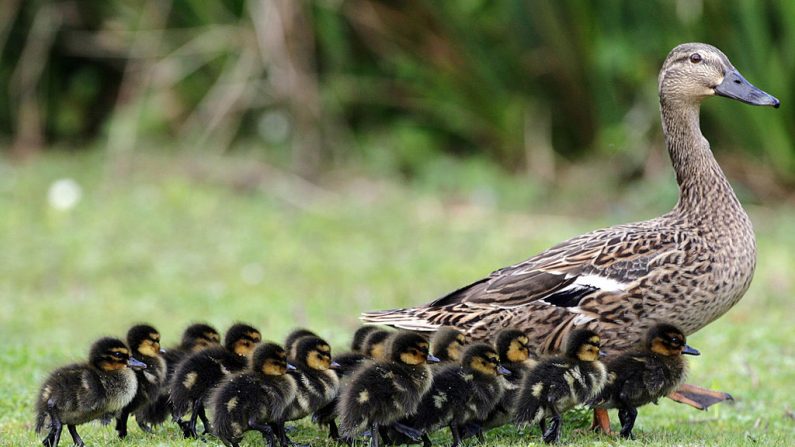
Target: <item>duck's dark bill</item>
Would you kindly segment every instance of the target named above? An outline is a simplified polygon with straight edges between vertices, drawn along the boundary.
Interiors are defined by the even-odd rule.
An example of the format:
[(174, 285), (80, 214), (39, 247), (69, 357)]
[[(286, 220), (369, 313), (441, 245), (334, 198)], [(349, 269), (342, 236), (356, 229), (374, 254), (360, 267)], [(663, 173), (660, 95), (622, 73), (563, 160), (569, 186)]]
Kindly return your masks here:
[(689, 345), (685, 345), (685, 347), (682, 353), (684, 354), (697, 356), (700, 355), (700, 352), (694, 348), (690, 347)]
[(137, 369), (146, 369), (147, 365), (144, 363), (132, 357), (131, 356), (128, 360), (127, 364), (132, 368)]
[(738, 71), (734, 70), (726, 74), (723, 81), (714, 89), (716, 94), (722, 96), (738, 100), (742, 102), (754, 105), (779, 107), (780, 101), (776, 98), (759, 89), (746, 80)]

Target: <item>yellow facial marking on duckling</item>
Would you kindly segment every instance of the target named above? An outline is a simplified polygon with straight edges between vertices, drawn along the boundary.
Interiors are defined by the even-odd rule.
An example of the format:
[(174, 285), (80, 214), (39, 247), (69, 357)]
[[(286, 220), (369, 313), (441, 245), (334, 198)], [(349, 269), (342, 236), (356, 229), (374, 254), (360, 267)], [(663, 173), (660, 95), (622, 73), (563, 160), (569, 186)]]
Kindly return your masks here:
[(235, 342), (233, 351), (240, 356), (248, 356), (252, 353), (256, 346), (256, 344), (250, 340), (246, 339), (241, 339)]
[(322, 352), (326, 353), (330, 352), (331, 349), (329, 345), (324, 345), (326, 344), (317, 346), (317, 349)]
[(370, 357), (376, 360), (384, 360), (386, 352), (386, 347), (385, 343), (381, 342), (382, 343), (373, 344), (370, 349), (369, 352)]
[(227, 411), (230, 412), (234, 410), (237, 407), (238, 399), (236, 396), (230, 399), (226, 404)]
[(599, 347), (589, 343), (581, 345), (577, 353), (577, 356), (580, 361), (591, 362), (598, 360), (599, 354)]
[(43, 401), (44, 401), (48, 400), (52, 392), (52, 390), (50, 386), (48, 385), (44, 387), (44, 388), (42, 391), (41, 397)]
[(253, 342), (258, 343), (261, 339), (261, 334), (258, 332), (248, 332), (244, 334), (244, 335), (252, 340)]
[(331, 362), (330, 356), (326, 353), (322, 353), (316, 350), (312, 350), (308, 355), (306, 362), (309, 367), (316, 370), (324, 370), (329, 369)]
[(267, 359), (263, 364), (262, 369), (262, 374), (270, 376), (275, 376), (282, 375), (286, 373), (287, 367), (286, 362), (280, 361), (275, 361), (271, 359)]
[(462, 344), (456, 340), (447, 347), (446, 352), (447, 350), (447, 355), (451, 360), (455, 361), (460, 359), (461, 350)]
[(669, 346), (661, 339), (658, 337), (652, 341), (651, 346), (651, 351), (656, 354), (664, 356), (673, 356), (681, 354), (681, 349), (675, 349)]
[(362, 403), (369, 401), (369, 393), (367, 390), (363, 390), (358, 394), (357, 398), (357, 402)]
[(421, 342), (416, 345), (419, 347), (419, 348), (427, 350), (429, 348), (429, 344), (426, 342)]
[(194, 371), (195, 372), (189, 372), (186, 376), (182, 383), (182, 384), (186, 389), (190, 390), (194, 385), (195, 384), (198, 377), (198, 373)]
[(542, 392), (543, 392), (544, 387), (544, 383), (542, 382), (538, 382), (533, 385), (532, 384), (531, 390), (532, 396), (536, 397), (536, 398), (540, 397)]
[(412, 350), (401, 353), (399, 359), (404, 363), (410, 365), (416, 365), (424, 363), (426, 360), (425, 356), (421, 354), (416, 350), (412, 349)]
[(140, 343), (137, 348), (138, 352), (143, 355), (149, 357), (156, 357), (160, 355), (159, 350), (159, 344), (148, 339)]
[(529, 349), (525, 346), (527, 345), (520, 340), (523, 338), (526, 340), (526, 337), (520, 337), (511, 341), (508, 349), (506, 355), (507, 359), (506, 360), (510, 362), (523, 362), (529, 358)]

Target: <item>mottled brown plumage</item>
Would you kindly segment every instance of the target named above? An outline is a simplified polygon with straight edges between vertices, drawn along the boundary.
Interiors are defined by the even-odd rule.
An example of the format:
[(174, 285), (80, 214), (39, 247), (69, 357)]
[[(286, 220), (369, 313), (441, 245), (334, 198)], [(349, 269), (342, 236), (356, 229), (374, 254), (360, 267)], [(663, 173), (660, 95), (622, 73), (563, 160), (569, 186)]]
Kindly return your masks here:
[(680, 198), (673, 210), (655, 219), (597, 230), (565, 241), (523, 262), (496, 271), (484, 278), (423, 306), (363, 314), (363, 321), (422, 331), (431, 331), (446, 325), (461, 329), (474, 339), (484, 339), (506, 327), (516, 327), (525, 331), (539, 352), (557, 351), (568, 333), (579, 327), (591, 328), (602, 336), (607, 352), (628, 348), (639, 341), (655, 321), (668, 321), (690, 335), (722, 315), (742, 297), (750, 285), (756, 261), (756, 245), (751, 222), (713, 156), (699, 126), (700, 102), (709, 96), (722, 95), (752, 104), (778, 106), (778, 100), (755, 88), (742, 78), (723, 53), (710, 45), (691, 43), (674, 47), (663, 65), (659, 78), (660, 108), (665, 139), (680, 191)]

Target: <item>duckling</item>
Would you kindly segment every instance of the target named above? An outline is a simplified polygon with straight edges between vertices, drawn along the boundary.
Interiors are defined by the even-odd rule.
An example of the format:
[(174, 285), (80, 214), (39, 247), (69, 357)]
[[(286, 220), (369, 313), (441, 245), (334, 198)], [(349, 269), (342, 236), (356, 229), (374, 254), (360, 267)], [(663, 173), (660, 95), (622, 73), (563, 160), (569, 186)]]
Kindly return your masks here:
[[(579, 329), (570, 333), (567, 339), (564, 353), (541, 361), (525, 376), (516, 402), (514, 419), (517, 424), (528, 424), (539, 423), (545, 443), (553, 443), (559, 441), (561, 414), (579, 404), (589, 401), (600, 393), (606, 382), (606, 368), (599, 359), (601, 338), (594, 332), (587, 329)], [(547, 431), (545, 422), (546, 417), (551, 417), (551, 425)]]
[(371, 358), (378, 361), (386, 359), (386, 351), (389, 343), (388, 339), (396, 333), (391, 330), (380, 329), (369, 332), (362, 343), (362, 353)]
[(494, 348), (484, 343), (477, 343), (465, 348), (460, 363), (451, 363), (434, 369), (431, 389), (424, 395), (415, 414), (401, 422), (405, 425), (422, 432), (424, 447), (431, 447), (427, 434), (444, 426), (449, 426), (453, 439), (453, 447), (459, 446), (462, 440), (460, 429), (467, 423), (484, 420), (500, 401), (504, 392), (503, 383), (498, 376), (510, 374), (508, 370), (501, 366), (498, 354)]
[[(381, 356), (384, 351), (388, 336), (395, 333), (391, 331), (386, 331), (374, 326), (361, 326), (354, 334), (351, 345), (352, 351), (334, 356), (333, 360), (338, 365), (333, 369), (340, 381), (340, 389), (347, 385), (348, 380), (356, 370), (362, 366), (375, 361), (368, 353), (374, 353)], [(337, 395), (329, 404), (315, 412), (312, 418), (314, 422), (321, 426), (327, 426), (329, 430), (329, 437), (336, 441), (341, 441), (336, 423), (337, 411), (339, 399)], [(381, 332), (373, 337), (369, 336), (377, 332)]]
[(435, 363), (439, 360), (429, 352), (429, 343), (423, 336), (410, 332), (399, 332), (390, 338), (386, 359), (362, 367), (352, 376), (349, 385), (341, 392), (337, 411), (340, 416), (340, 432), (347, 440), (369, 428), (371, 433), (371, 447), (378, 447), (380, 428), (391, 425), (400, 431), (405, 428), (396, 422), (415, 413), (424, 394), (430, 389), (432, 378), (430, 369), (426, 362)]
[(295, 369), (286, 373), (293, 378), (297, 384), (296, 396), (285, 411), (284, 418), (276, 424), (277, 433), (283, 446), (291, 444), (284, 429), (284, 422), (300, 419), (328, 405), (337, 395), (339, 387), (339, 378), (330, 368), (337, 367), (336, 363), (332, 361), (330, 345), (321, 338), (313, 336), (306, 336), (299, 339), (295, 345), (296, 356), (292, 361), (295, 365)]
[(301, 338), (309, 336), (313, 337), (317, 337), (317, 334), (305, 328), (297, 328), (290, 332), (286, 337), (284, 346), (288, 354), (288, 359), (293, 360), (296, 354), (297, 343)]
[(599, 395), (594, 400), (592, 406), (600, 408), (618, 408), (621, 425), (620, 435), (625, 438), (633, 438), (632, 431), (637, 415), (637, 408), (667, 395), (679, 387), (686, 377), (687, 363), (682, 355), (700, 355), (699, 351), (686, 344), (686, 337), (681, 330), (671, 324), (657, 324), (648, 331), (644, 348), (626, 351), (608, 359), (606, 363), (608, 374), (607, 383)]
[(213, 415), (213, 431), (226, 445), (237, 446), (245, 432), (249, 430), (259, 431), (270, 447), (274, 447), (275, 443), (272, 428), (267, 424), (282, 421), (285, 417), (285, 411), (296, 396), (297, 387), (295, 379), (285, 373), (296, 368), (287, 363), (287, 353), (282, 347), (274, 343), (263, 343), (254, 351), (250, 368), (225, 380), (213, 394), (210, 401)]
[(155, 401), (141, 407), (134, 414), (139, 427), (146, 432), (151, 432), (153, 425), (163, 424), (169, 416), (173, 414), (173, 408), (170, 401), (170, 383), (180, 361), (190, 354), (209, 347), (220, 346), (220, 333), (213, 327), (204, 323), (197, 323), (189, 326), (183, 333), (180, 345), (168, 348), (162, 356), (166, 364), (166, 374), (158, 397)]
[[(200, 417), (205, 425), (205, 433), (209, 430), (204, 408), (204, 400), (208, 397), (210, 390), (220, 382), (225, 376), (243, 369), (247, 366), (247, 359), (261, 340), (260, 332), (251, 326), (239, 323), (232, 326), (226, 333), (223, 347), (208, 348), (192, 354), (186, 358), (179, 364), (170, 384), (170, 396), (174, 411), (174, 417), (183, 430), (184, 437), (198, 437), (196, 430), (196, 420)], [(180, 418), (189, 412), (191, 413), (190, 420), (186, 423)]]
[(484, 420), (479, 421), (468, 424), (462, 431), (462, 439), (476, 434), (482, 440), (482, 431), (498, 427), (511, 422), (516, 393), (520, 388), (523, 378), (536, 365), (536, 359), (532, 357), (529, 345), (529, 339), (523, 331), (512, 328), (507, 328), (498, 332), (495, 338), (495, 347), (499, 356), (501, 366), (511, 373), (500, 377), (505, 392), (499, 402), (492, 410)]
[(381, 330), (378, 326), (374, 325), (363, 325), (358, 328), (355, 332), (353, 336), (350, 348), (352, 352), (363, 352), (364, 343), (367, 336), (376, 331)]
[(438, 329), (431, 338), (430, 342), (431, 348), (431, 353), (441, 361), (436, 366), (438, 367), (448, 362), (459, 362), (461, 355), (461, 350), (467, 343), (465, 335), (460, 331), (452, 327), (444, 326)]
[(131, 368), (146, 368), (145, 364), (130, 356), (130, 351), (123, 341), (116, 338), (105, 337), (98, 340), (91, 346), (88, 363), (72, 364), (59, 368), (52, 372), (44, 382), (37, 397), (35, 430), (39, 433), (49, 426), (49, 433), (42, 443), (47, 447), (57, 447), (65, 423), (76, 446), (85, 446), (77, 431), (76, 426), (120, 411), (132, 401), (136, 394), (137, 384), (135, 372)]
[(130, 414), (145, 405), (157, 399), (164, 384), (166, 373), (166, 363), (161, 356), (160, 339), (160, 334), (153, 326), (146, 324), (141, 324), (131, 327), (127, 334), (127, 343), (131, 350), (132, 357), (146, 364), (146, 369), (135, 371), (138, 385), (134, 399), (116, 416), (116, 429), (120, 438), (125, 438), (127, 434), (127, 420)]

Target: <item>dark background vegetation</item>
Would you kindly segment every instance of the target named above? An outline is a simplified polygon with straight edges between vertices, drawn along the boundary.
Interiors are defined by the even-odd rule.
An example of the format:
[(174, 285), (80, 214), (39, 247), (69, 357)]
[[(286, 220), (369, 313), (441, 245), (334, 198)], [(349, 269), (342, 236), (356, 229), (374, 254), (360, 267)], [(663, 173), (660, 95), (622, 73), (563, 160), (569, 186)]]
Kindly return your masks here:
[(0, 87), (0, 133), (11, 155), (26, 157), (51, 147), (126, 151), (144, 148), (223, 153), (247, 148), (309, 179), (331, 167), (352, 163), (410, 178), (443, 174), (445, 158), (486, 160), (513, 174), (527, 175), (539, 185), (552, 185), (569, 165), (610, 158), (610, 174), (625, 184), (667, 166), (658, 118), (656, 76), (663, 58), (675, 44), (702, 40), (720, 47), (751, 82), (780, 98), (784, 106), (778, 111), (762, 111), (727, 101), (710, 101), (703, 113), (703, 129), (731, 176), (745, 185), (754, 200), (781, 199), (795, 182), (793, 83), (795, 76), (795, 3), (783, 0), (539, 1), (518, 0), (402, 1), (340, 0), (120, 0), (86, 1), (5, 0), (0, 7)]

